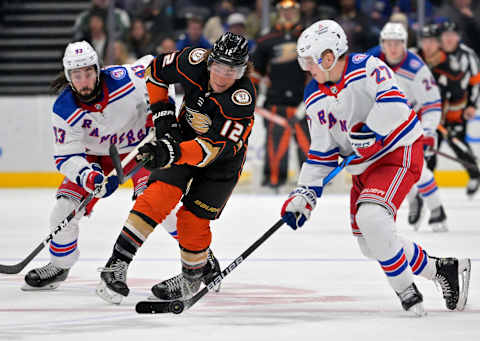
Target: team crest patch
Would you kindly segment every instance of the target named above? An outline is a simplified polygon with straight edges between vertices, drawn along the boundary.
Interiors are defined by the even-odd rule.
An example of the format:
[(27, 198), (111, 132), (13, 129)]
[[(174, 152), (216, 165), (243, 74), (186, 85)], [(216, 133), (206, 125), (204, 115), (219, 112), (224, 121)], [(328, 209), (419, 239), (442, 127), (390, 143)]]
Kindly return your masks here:
[(412, 59), (409, 64), (411, 68), (415, 70), (421, 67), (421, 64), (418, 60)]
[(352, 61), (354, 64), (358, 64), (365, 60), (368, 56), (364, 54), (356, 54), (352, 57)]
[(188, 57), (189, 61), (192, 65), (194, 65), (198, 64), (203, 61), (205, 53), (207, 52), (207, 50), (202, 48), (195, 48), (190, 52)]
[(126, 73), (125, 69), (121, 68), (110, 71), (110, 73), (111, 77), (117, 80), (120, 80), (124, 78), (126, 74)]
[(252, 98), (248, 91), (247, 91), (243, 89), (239, 89), (234, 92), (231, 97), (233, 102), (238, 105), (248, 105), (252, 103)]

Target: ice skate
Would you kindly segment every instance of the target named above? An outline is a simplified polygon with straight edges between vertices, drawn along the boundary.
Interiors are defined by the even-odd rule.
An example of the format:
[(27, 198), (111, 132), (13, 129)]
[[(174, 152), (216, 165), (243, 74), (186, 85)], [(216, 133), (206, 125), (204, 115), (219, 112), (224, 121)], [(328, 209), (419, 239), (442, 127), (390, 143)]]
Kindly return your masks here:
[(478, 178), (471, 178), (468, 183), (466, 189), (466, 193), (469, 198), (472, 199), (478, 190), (480, 186), (480, 179)]
[(105, 267), (97, 269), (101, 272), (101, 282), (97, 285), (96, 292), (97, 296), (110, 303), (116, 304), (120, 304), (124, 297), (128, 296), (129, 292), (129, 289), (126, 282), (127, 278), (128, 263), (112, 256), (108, 261)]
[(470, 259), (442, 258), (436, 258), (436, 266), (437, 272), (435, 276), (434, 281), (441, 287), (447, 308), (450, 310), (463, 310), (467, 302), (470, 278), (471, 266)]
[(21, 289), (25, 291), (52, 290), (57, 289), (61, 282), (65, 281), (69, 273), (69, 269), (57, 267), (51, 263), (49, 263), (42, 267), (34, 269), (28, 272), (25, 278), (25, 285)]
[(425, 214), (424, 205), (423, 199), (421, 198), (419, 194), (418, 193), (410, 203), (409, 201), (408, 223), (413, 226), (414, 230), (417, 231), (419, 230), (420, 226)]
[[(221, 273), (221, 270), (220, 265), (218, 261), (211, 250), (209, 248), (207, 259), (210, 264), (210, 265), (213, 270), (205, 275), (203, 279), (203, 284), (207, 285), (217, 276)], [(214, 287), (214, 290), (217, 294), (220, 290), (221, 286), (221, 282)]]
[(414, 283), (413, 283), (401, 292), (396, 292), (401, 301), (402, 306), (404, 310), (411, 313), (415, 316), (420, 317), (426, 315), (423, 305), (423, 295), (419, 291)]
[(161, 282), (153, 286), (151, 290), (154, 295), (156, 299), (165, 300), (167, 301), (180, 299), (184, 300), (189, 299), (199, 290), (202, 280), (201, 278), (197, 279), (186, 279), (182, 273), (167, 280)]
[(439, 206), (431, 211), (430, 216), (428, 223), (433, 232), (448, 232), (448, 227), (446, 221), (447, 221), (447, 217), (444, 210), (443, 206)]

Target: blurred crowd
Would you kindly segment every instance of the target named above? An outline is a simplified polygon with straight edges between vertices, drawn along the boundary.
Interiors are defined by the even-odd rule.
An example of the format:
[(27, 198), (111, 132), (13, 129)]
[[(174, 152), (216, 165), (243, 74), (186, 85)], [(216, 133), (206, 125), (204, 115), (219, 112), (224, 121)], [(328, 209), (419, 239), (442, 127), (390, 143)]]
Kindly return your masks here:
[[(93, 45), (103, 60), (115, 64), (129, 63), (146, 54), (166, 53), (188, 46), (210, 48), (212, 44), (223, 32), (228, 31), (243, 35), (248, 38), (251, 52), (255, 49), (256, 41), (274, 27), (280, 19), (275, 7), (277, 1), (270, 1), (269, 28), (262, 30), (262, 12), (263, 0), (117, 0), (92, 0), (90, 8), (81, 13), (75, 21), (72, 40), (86, 40)], [(415, 46), (419, 27), (417, 19), (417, 0), (298, 0), (300, 10), (299, 23), (302, 27), (307, 27), (315, 21), (323, 19), (333, 19), (339, 22), (347, 33), (351, 52), (364, 51), (377, 44), (380, 30), (387, 21), (402, 22), (409, 31), (409, 46)], [(480, 52), (480, 40), (474, 39), (480, 35), (480, 20), (476, 20), (480, 13), (480, 2), (469, 0), (425, 0), (425, 22), (440, 22), (448, 18), (456, 23), (464, 42), (478, 53)], [(114, 4), (114, 11), (108, 10)], [(115, 32), (110, 37), (108, 32)]]

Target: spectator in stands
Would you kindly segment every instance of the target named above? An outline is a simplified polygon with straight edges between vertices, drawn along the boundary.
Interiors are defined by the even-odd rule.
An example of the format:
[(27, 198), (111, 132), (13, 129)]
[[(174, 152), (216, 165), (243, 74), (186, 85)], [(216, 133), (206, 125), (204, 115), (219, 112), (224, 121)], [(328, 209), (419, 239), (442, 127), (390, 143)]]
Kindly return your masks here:
[[(107, 21), (108, 9), (110, 4), (110, 0), (93, 0), (90, 8), (80, 13), (75, 22), (73, 28), (73, 40), (77, 41), (88, 35), (90, 16), (94, 13), (102, 16), (104, 23), (108, 22)], [(130, 19), (127, 12), (118, 8), (114, 8), (114, 27), (116, 36), (113, 39), (124, 39), (128, 32), (130, 25)]]
[[(144, 22), (139, 17), (133, 20), (132, 24), (127, 40), (127, 46), (130, 53), (136, 58), (140, 58), (147, 54), (152, 54), (154, 49), (154, 45), (152, 42), (150, 33), (146, 31)], [(125, 64), (124, 62), (120, 64)]]
[(90, 43), (97, 53), (100, 64), (104, 64), (107, 59), (106, 57), (108, 49), (108, 36), (105, 29), (105, 25), (104, 18), (101, 13), (93, 12), (89, 14), (87, 25), (88, 29), (85, 33), (85, 35), (79, 37), (79, 41), (84, 40)]
[(114, 42), (114, 53), (113, 64), (116, 65), (132, 64), (137, 58), (133, 57), (129, 52), (126, 45), (123, 41), (119, 40), (118, 40)]
[(170, 37), (165, 37), (156, 48), (156, 52), (157, 54), (170, 53), (175, 51), (176, 49), (176, 44), (174, 40)]
[(320, 6), (322, 7), (317, 6), (317, 1), (313, 0), (302, 0), (300, 3), (301, 17), (300, 21), (300, 25), (305, 28), (310, 26), (317, 21), (324, 19), (332, 19), (336, 16), (336, 12), (334, 8), (330, 6), (326, 5)]
[(340, 0), (340, 14), (337, 21), (343, 28), (347, 36), (349, 44), (349, 51), (354, 52), (360, 52), (365, 50), (378, 42), (378, 36), (371, 28), (371, 22), (367, 16), (360, 11), (357, 10), (355, 4), (355, 0)]
[(227, 25), (227, 30), (238, 35), (244, 36), (248, 41), (248, 48), (250, 54), (253, 50), (255, 45), (255, 41), (251, 39), (248, 38), (246, 31), (246, 19), (244, 15), (240, 13), (232, 13), (228, 18), (226, 23)]
[(177, 42), (177, 49), (180, 50), (188, 46), (194, 47), (198, 47), (206, 49), (210, 49), (212, 46), (209, 42), (203, 35), (203, 21), (200, 17), (192, 16), (187, 20), (187, 28), (186, 33), (182, 34)]
[(263, 0), (256, 0), (255, 6), (255, 10), (250, 13), (246, 19), (246, 31), (249, 38), (254, 39), (259, 38), (259, 36), (266, 34), (274, 25), (277, 19), (277, 15), (271, 4), (270, 7), (270, 15), (269, 20), (270, 22), (267, 31), (263, 32), (261, 31), (262, 29), (261, 25), (262, 17)]
[(455, 23), (464, 43), (468, 46), (474, 49), (477, 54), (480, 54), (480, 40), (478, 39), (480, 35), (480, 23), (477, 16), (474, 13), (471, 0), (452, 0), (445, 3), (434, 15), (449, 18)]
[(217, 7), (215, 16), (210, 17), (206, 22), (204, 28), (203, 33), (207, 40), (212, 44), (226, 31), (228, 26), (227, 19), (229, 15), (235, 12), (235, 8), (233, 0), (221, 0)]

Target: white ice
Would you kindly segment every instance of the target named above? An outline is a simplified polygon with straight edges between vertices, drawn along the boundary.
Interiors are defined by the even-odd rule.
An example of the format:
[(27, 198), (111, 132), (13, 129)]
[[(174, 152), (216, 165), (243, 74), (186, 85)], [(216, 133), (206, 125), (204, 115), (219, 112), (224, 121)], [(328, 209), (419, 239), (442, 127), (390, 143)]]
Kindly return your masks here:
[[(419, 242), (431, 255), (465, 257), (472, 258), (472, 275), (469, 299), (465, 311), (447, 311), (440, 293), (431, 282), (418, 278), (416, 282), (423, 295), (428, 317), (414, 318), (405, 313), (377, 263), (363, 258), (350, 232), (347, 194), (326, 194), (319, 202), (312, 218), (302, 230), (294, 231), (284, 225), (225, 279), (220, 294), (210, 293), (189, 310), (180, 315), (137, 315), (134, 310), (135, 302), (146, 298), (152, 285), (179, 272), (178, 247), (162, 228), (158, 227), (139, 251), (129, 270), (130, 296), (119, 306), (108, 305), (95, 296), (94, 289), (99, 279), (97, 268), (105, 264), (131, 206), (130, 190), (123, 189), (111, 197), (100, 201), (91, 218), (82, 220), (79, 242), (81, 253), (80, 260), (71, 271), (68, 280), (54, 292), (24, 292), (20, 290), (26, 271), (48, 262), (47, 247), (19, 275), (0, 275), (0, 340), (129, 340), (179, 340), (183, 341), (246, 340), (436, 340), (480, 340), (480, 219), (479, 200), (468, 201), (462, 189), (441, 189), (449, 219), (450, 233), (433, 233), (424, 225), (419, 232), (414, 232), (406, 223), (406, 204), (400, 209), (398, 217), (398, 232)], [(54, 189), (1, 190), (0, 264), (11, 264), (19, 262), (48, 235), (48, 217), (54, 202)], [(213, 237), (212, 248), (224, 268), (277, 221), (284, 195), (259, 195), (234, 193), (219, 220), (212, 223)]]

